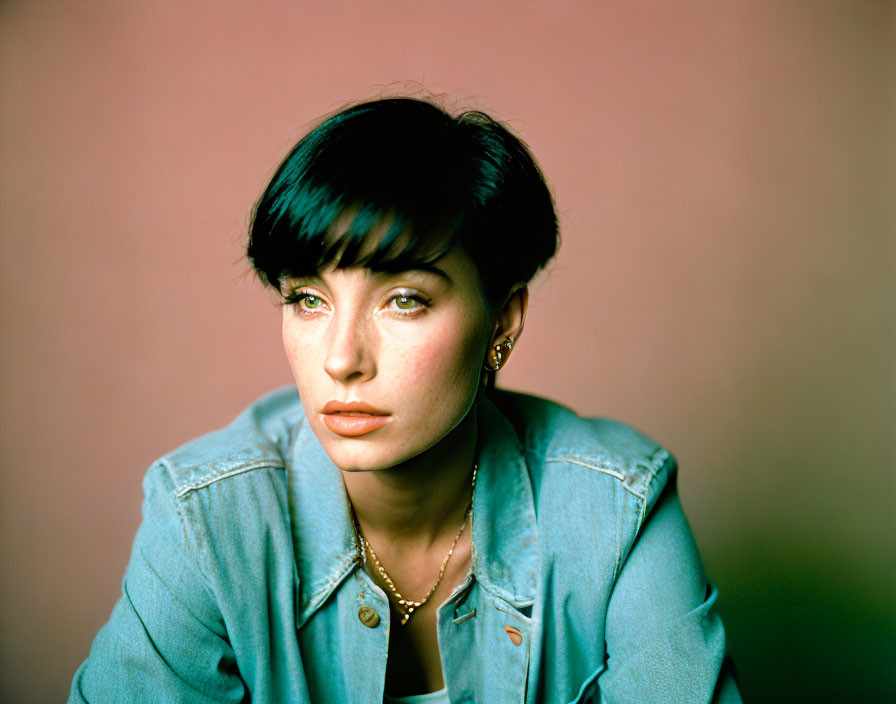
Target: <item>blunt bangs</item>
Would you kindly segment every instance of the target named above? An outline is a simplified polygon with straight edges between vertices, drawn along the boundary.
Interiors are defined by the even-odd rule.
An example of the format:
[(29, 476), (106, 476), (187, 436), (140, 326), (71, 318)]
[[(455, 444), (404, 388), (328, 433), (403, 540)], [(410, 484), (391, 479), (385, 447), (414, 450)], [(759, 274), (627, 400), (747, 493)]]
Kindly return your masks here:
[(417, 99), (393, 98), (357, 104), (330, 117), (298, 142), (280, 165), (252, 211), (247, 256), (265, 284), (279, 289), (283, 277), (312, 275), (328, 267), (365, 266), (376, 270), (402, 271), (433, 262), (460, 244), (478, 267), (483, 295), (494, 303), (516, 282), (528, 280), (553, 254), (557, 245), (557, 229), (552, 200), (540, 172), (523, 144), (498, 123), (480, 112), (468, 112), (454, 118), (437, 105)]
[[(367, 267), (376, 271), (400, 272), (416, 268), (420, 265), (432, 263), (449, 251), (459, 240), (455, 231), (429, 218), (413, 218), (413, 214), (404, 213), (373, 204), (343, 204), (343, 199), (336, 197), (322, 206), (311, 207), (307, 217), (282, 219), (270, 231), (263, 248), (259, 246), (254, 258), (255, 265), (267, 283), (278, 288), (283, 278), (313, 275), (327, 268)], [(298, 197), (292, 203), (292, 209), (307, 205), (308, 201)], [(270, 263), (266, 266), (259, 266), (265, 259)]]

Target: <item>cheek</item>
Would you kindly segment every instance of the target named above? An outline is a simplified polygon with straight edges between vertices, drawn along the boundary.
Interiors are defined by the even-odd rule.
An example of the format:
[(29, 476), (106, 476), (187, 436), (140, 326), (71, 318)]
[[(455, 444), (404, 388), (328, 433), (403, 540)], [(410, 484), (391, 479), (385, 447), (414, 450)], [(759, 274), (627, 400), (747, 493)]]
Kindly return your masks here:
[(428, 403), (441, 401), (450, 405), (457, 401), (470, 400), (478, 388), (481, 360), (480, 348), (485, 344), (483, 335), (476, 329), (467, 329), (459, 326), (441, 325), (422, 343), (404, 348), (400, 358), (396, 360), (401, 370), (400, 374), (396, 374), (405, 390), (415, 392), (413, 395)]
[(302, 386), (306, 386), (310, 381), (310, 372), (318, 361), (315, 356), (320, 354), (321, 348), (319, 344), (315, 344), (307, 335), (298, 335), (290, 326), (284, 325), (282, 329), (282, 338), (284, 351), (300, 392), (304, 390)]

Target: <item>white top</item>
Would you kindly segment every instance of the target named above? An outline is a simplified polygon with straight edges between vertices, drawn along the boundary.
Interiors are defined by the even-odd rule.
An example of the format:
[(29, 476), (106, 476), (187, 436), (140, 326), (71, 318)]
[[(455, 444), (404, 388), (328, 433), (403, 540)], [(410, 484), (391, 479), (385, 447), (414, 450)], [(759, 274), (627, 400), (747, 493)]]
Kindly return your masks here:
[(437, 691), (428, 693), (397, 698), (384, 694), (384, 704), (450, 704), (447, 689), (446, 687)]

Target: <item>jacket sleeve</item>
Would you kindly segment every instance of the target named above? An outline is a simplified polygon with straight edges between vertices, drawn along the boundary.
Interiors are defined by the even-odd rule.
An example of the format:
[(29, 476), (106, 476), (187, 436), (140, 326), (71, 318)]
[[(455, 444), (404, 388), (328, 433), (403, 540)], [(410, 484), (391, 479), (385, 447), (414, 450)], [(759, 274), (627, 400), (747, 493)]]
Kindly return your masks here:
[(245, 698), (245, 687), (239, 676), (221, 615), (200, 569), (196, 546), (184, 523), (167, 466), (158, 461), (149, 470), (144, 480), (143, 518), (122, 583), (122, 596), (115, 606), (109, 621), (96, 636), (88, 658), (75, 673), (68, 702), (239, 702)]
[(651, 702), (655, 704), (707, 703), (732, 704), (742, 701), (725, 657), (725, 633), (719, 616), (714, 609), (718, 591), (707, 581), (694, 539), (679, 502), (674, 473), (647, 518), (622, 568), (609, 603), (606, 628), (607, 663), (598, 681), (601, 703), (610, 704)]

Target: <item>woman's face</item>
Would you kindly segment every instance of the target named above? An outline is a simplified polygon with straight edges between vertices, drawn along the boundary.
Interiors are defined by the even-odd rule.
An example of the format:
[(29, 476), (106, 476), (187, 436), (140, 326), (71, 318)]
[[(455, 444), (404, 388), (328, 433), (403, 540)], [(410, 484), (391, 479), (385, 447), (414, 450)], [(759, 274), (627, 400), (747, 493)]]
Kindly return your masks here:
[(360, 267), (323, 270), (313, 277), (284, 279), (281, 288), (289, 303), (283, 307), (282, 328), (284, 346), (310, 426), (333, 462), (343, 470), (371, 470), (388, 468), (428, 450), (457, 426), (470, 410), (478, 389), (482, 364), (497, 320), (480, 294), (477, 268), (463, 250), (456, 246), (429, 270), (419, 269), (397, 273), (383, 273)]

